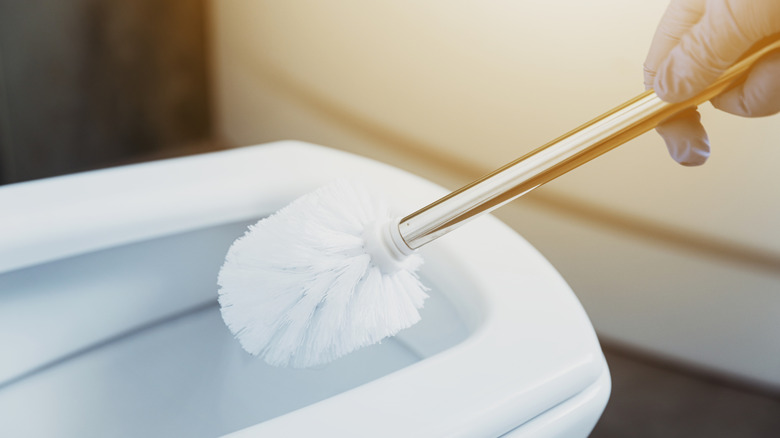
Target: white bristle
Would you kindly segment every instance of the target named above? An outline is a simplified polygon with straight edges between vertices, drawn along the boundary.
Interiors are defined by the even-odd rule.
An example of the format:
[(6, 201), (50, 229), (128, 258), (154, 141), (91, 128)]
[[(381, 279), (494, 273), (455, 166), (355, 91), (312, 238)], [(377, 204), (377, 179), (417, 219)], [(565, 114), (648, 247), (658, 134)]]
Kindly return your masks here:
[(303, 368), (326, 363), (362, 347), (378, 342), (419, 321), (419, 311), (427, 295), (415, 272), (423, 262), (418, 253), (406, 257), (394, 273), (380, 268), (365, 249), (364, 229), (390, 219), (388, 207), (356, 184), (340, 180), (297, 199), (285, 208), (251, 226), (244, 236), (236, 240), (229, 250), (219, 276), (219, 299), (223, 320), (247, 352), (263, 357), (270, 365)]

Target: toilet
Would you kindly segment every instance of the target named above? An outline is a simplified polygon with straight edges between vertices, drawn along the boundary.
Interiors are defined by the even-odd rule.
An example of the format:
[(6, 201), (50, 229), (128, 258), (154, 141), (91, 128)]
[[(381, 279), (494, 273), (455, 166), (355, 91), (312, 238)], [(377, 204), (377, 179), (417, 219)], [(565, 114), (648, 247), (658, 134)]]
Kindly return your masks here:
[(0, 187), (0, 378), (0, 436), (51, 437), (225, 436), (234, 437), (586, 437), (606, 406), (610, 391), (610, 375), (593, 328), (579, 301), (554, 268), (524, 239), (491, 215), (478, 219), (421, 249), (425, 263), (419, 275), (431, 290), (420, 323), (383, 342), (314, 369), (298, 370), (272, 367), (244, 352), (223, 324), (218, 310), (216, 277), (229, 245), (252, 223), (331, 180), (347, 177), (386, 197), (398, 214), (411, 212), (447, 193), (443, 188), (396, 168), (351, 154), (303, 142), (280, 142), (64, 176)]

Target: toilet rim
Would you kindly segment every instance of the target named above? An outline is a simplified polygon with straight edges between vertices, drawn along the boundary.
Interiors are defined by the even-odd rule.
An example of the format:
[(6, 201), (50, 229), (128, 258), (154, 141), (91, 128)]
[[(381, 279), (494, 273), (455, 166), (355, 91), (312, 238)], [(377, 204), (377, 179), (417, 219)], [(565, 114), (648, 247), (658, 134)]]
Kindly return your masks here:
[[(475, 299), (460, 306), (479, 306), (473, 333), (464, 341), (443, 352), (371, 382), (299, 410), (246, 429), (238, 434), (261, 434), (300, 427), (354, 435), (363, 431), (369, 436), (377, 436), (377, 430), (388, 436), (411, 436), (409, 432), (430, 436), (452, 436), (471, 430), (505, 432), (588, 388), (603, 374), (605, 367), (595, 335), (578, 301), (551, 265), (514, 231), (489, 215), (435, 243), (429, 255), (446, 254), (458, 263), (458, 272), (472, 280)], [(0, 187), (0, 205), (15, 206), (0, 219), (0, 229), (8, 230), (9, 241), (0, 248), (0, 273), (136, 241), (265, 215), (321, 185), (345, 175), (385, 191), (393, 204), (404, 211), (415, 209), (447, 192), (425, 180), (388, 165), (323, 147), (292, 141), (283, 142), (84, 173)], [(543, 294), (508, 289), (544, 290)], [(521, 265), (512, 256), (523, 258)]]

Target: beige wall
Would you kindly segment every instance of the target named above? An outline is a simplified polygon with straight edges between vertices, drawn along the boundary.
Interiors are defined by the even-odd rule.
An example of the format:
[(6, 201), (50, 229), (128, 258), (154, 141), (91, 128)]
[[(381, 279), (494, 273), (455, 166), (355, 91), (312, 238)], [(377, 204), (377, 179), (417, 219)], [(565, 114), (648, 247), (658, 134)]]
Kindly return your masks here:
[[(634, 0), (560, 1), (365, 2), (359, 1), (303, 2), (214, 0), (217, 124), (222, 136), (234, 146), (287, 138), (301, 139), (349, 150), (395, 164), (453, 188), (520, 155), (642, 91), (642, 60), (666, 2)], [(755, 120), (727, 117), (706, 106), (702, 111), (715, 150), (709, 164), (698, 169), (683, 168), (670, 161), (659, 137), (649, 133), (504, 208), (499, 215), (540, 249), (564, 275), (582, 301), (601, 337), (704, 368), (774, 387), (780, 387), (780, 344), (774, 339), (780, 331), (780, 234), (773, 228), (780, 220), (780, 199), (774, 163), (780, 156), (780, 124), (777, 117)]]

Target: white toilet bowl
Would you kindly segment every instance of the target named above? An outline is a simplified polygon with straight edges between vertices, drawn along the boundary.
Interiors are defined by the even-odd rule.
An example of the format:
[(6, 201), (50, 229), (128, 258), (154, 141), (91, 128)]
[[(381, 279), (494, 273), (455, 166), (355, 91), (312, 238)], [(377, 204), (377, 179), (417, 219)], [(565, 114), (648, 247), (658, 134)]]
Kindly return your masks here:
[(216, 302), (216, 275), (228, 246), (250, 223), (339, 176), (358, 179), (386, 196), (400, 213), (409, 212), (443, 195), (446, 191), (422, 179), (386, 165), (322, 147), (291, 141), (130, 166), (0, 187), (0, 379), (0, 436), (200, 436), (263, 437), (267, 436), (410, 437), (587, 436), (603, 410), (611, 389), (608, 370), (590, 322), (571, 290), (544, 258), (518, 235), (493, 217), (482, 218), (422, 249), (426, 262), (420, 274), (432, 289), (419, 324), (386, 341), (314, 370), (275, 369), (244, 353), (221, 322)]

